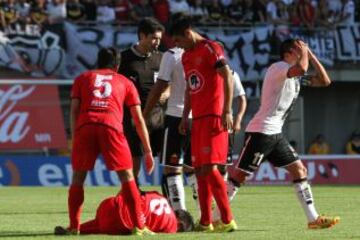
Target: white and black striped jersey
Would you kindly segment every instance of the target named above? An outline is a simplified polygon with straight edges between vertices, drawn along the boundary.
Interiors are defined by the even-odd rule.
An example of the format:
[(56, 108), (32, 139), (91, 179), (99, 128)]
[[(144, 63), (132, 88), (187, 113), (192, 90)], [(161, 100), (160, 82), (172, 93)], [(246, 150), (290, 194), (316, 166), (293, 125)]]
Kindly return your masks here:
[(282, 60), (271, 65), (266, 72), (262, 88), (261, 103), (258, 111), (249, 123), (246, 129), (246, 132), (258, 132), (266, 134), (276, 134), (281, 133), (284, 122), (288, 114), (292, 108), (298, 96), (300, 89), (299, 77), (287, 78), (288, 69), (292, 66)]
[(162, 80), (167, 81), (171, 84), (171, 91), (170, 96), (168, 100), (166, 114), (172, 116), (178, 117), (182, 117), (183, 110), (184, 106), (184, 94), (186, 85), (184, 69), (181, 60), (184, 50), (176, 47), (169, 50), (163, 54), (161, 61), (159, 73), (157, 78)]

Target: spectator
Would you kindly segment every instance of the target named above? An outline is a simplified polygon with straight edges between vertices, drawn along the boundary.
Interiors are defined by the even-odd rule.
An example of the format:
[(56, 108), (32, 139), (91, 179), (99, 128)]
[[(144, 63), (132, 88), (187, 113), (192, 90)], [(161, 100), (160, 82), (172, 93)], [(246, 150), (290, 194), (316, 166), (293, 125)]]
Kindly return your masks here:
[(340, 24), (347, 25), (351, 25), (355, 23), (355, 5), (353, 1), (354, 0), (343, 0), (343, 6), (341, 11), (340, 16), (338, 23)]
[(99, 23), (112, 23), (115, 19), (115, 11), (113, 7), (111, 5), (109, 0), (98, 0), (98, 5), (96, 11), (96, 21)]
[(338, 21), (340, 14), (342, 6), (341, 1), (342, 0), (327, 0), (327, 5), (329, 9), (329, 21), (332, 23), (336, 23)]
[(252, 8), (253, 14), (254, 12), (252, 21), (254, 22), (261, 23), (265, 23), (266, 21), (266, 0), (254, 0), (253, 3)]
[(245, 9), (244, 4), (244, 0), (233, 0), (231, 4), (228, 8), (223, 11), (225, 11), (225, 15), (228, 16), (228, 20), (230, 24), (237, 25), (242, 24), (244, 21), (244, 15), (246, 14), (244, 10)]
[(18, 13), (19, 13), (19, 20), (24, 23), (28, 22), (29, 18), (30, 7), (31, 7), (29, 3), (25, 0), (20, 0), (16, 3), (15, 8), (16, 8)]
[(244, 23), (248, 23), (252, 24), (253, 23), (254, 13), (253, 8), (254, 4), (253, 6), (253, 1), (251, 0), (244, 0), (244, 4), (243, 13), (244, 13), (243, 17)]
[(300, 0), (298, 6), (300, 8), (298, 8), (301, 21), (307, 29), (313, 30), (315, 22), (316, 18), (316, 6), (314, 2), (315, 1), (305, 0)]
[(116, 18), (116, 22), (117, 21), (121, 23), (129, 22), (130, 20), (130, 14), (132, 10), (128, 0), (115, 0), (114, 3), (114, 9)]
[(309, 148), (308, 154), (328, 154), (330, 153), (330, 149), (329, 145), (325, 140), (325, 139), (324, 135), (320, 134), (318, 134), (313, 141)]
[(210, 6), (208, 6), (207, 11), (208, 9), (209, 21), (207, 21), (211, 24), (214, 24), (219, 25), (225, 21), (226, 20), (223, 9), (220, 4), (219, 1), (220, 0), (213, 0)]
[(85, 8), (79, 1), (80, 0), (69, 0), (66, 7), (67, 7), (67, 11), (66, 9), (67, 15), (67, 19), (73, 22), (77, 22), (82, 21), (86, 19), (86, 15)]
[(19, 18), (19, 14), (15, 5), (15, 1), (13, 0), (8, 0), (2, 7), (2, 14), (1, 25), (4, 27), (8, 26), (17, 22)]
[(191, 7), (190, 5), (189, 14), (192, 17), (193, 21), (197, 23), (198, 24), (203, 24), (207, 22), (208, 20), (208, 12), (206, 8), (203, 4), (202, 0), (195, 0), (193, 5)]
[(289, 14), (287, 10), (287, 8), (284, 2), (280, 0), (272, 0), (268, 2), (266, 6), (266, 12), (267, 20), (269, 23), (278, 24), (288, 24), (290, 20), (289, 18)]
[(301, 22), (301, 20), (298, 13), (298, 3), (296, 2), (291, 3), (293, 4), (288, 5), (289, 21), (290, 24), (297, 27), (300, 26)]
[(350, 139), (349, 140), (346, 145), (346, 154), (360, 154), (360, 131), (358, 130), (353, 132)]
[(328, 8), (327, 0), (319, 0), (318, 5), (318, 12), (316, 21), (316, 25), (318, 26), (325, 27), (329, 27), (333, 26), (333, 23), (331, 21), (331, 17), (329, 11), (329, 6)]
[(96, 20), (97, 12), (97, 6), (94, 0), (82, 0), (80, 3), (84, 6), (86, 15), (86, 20), (89, 21), (94, 21)]
[(170, 9), (168, 0), (153, 0), (152, 3), (153, 10), (154, 14), (154, 17), (161, 23), (165, 25), (168, 22), (170, 14)]
[(43, 0), (38, 0), (31, 6), (30, 11), (30, 22), (33, 24), (42, 25), (46, 23), (48, 19), (48, 16), (45, 7), (45, 1)]
[(188, 13), (190, 8), (190, 7), (186, 0), (170, 0), (169, 2), (170, 6), (170, 10), (171, 14), (180, 13)]
[(132, 19), (137, 22), (141, 19), (145, 17), (150, 17), (154, 16), (154, 12), (152, 7), (149, 2), (149, 0), (140, 0), (140, 2), (138, 4), (134, 5), (133, 10), (131, 14), (132, 15)]
[(65, 19), (66, 19), (67, 14), (66, 13), (66, 0), (51, 0), (46, 6), (47, 11), (48, 15), (48, 19), (50, 23), (55, 23), (63, 21)]

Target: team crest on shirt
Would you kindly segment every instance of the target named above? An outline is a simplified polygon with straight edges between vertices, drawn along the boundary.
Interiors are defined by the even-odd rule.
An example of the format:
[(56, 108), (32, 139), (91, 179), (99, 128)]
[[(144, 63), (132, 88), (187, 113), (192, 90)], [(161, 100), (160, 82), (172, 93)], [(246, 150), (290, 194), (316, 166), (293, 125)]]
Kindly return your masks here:
[(204, 84), (204, 81), (202, 76), (198, 71), (194, 70), (191, 70), (189, 74), (187, 80), (192, 93), (196, 93), (196, 92), (200, 91)]

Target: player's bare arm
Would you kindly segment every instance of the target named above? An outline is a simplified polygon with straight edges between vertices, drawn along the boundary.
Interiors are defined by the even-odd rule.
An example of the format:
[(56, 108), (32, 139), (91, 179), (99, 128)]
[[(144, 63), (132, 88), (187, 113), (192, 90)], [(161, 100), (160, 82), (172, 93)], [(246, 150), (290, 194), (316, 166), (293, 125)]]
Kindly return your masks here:
[(70, 124), (72, 140), (74, 138), (74, 134), (75, 130), (76, 122), (78, 118), (80, 110), (80, 99), (74, 98), (71, 101), (70, 119)]
[(223, 108), (222, 119), (223, 127), (227, 130), (232, 129), (233, 127), (233, 120), (231, 108), (232, 99), (233, 91), (233, 77), (230, 69), (228, 65), (226, 65), (217, 69), (217, 72), (223, 77), (224, 81), (224, 104)]
[(152, 110), (155, 106), (156, 104), (168, 90), (169, 88), (169, 83), (160, 79), (158, 79), (154, 86), (152, 88), (147, 98), (147, 99), (144, 110), (143, 111), (143, 115), (145, 119), (148, 119)]
[(243, 96), (238, 96), (239, 102), (239, 106), (237, 112), (235, 116), (233, 127), (233, 131), (235, 132), (239, 132), (241, 129), (241, 122), (245, 113), (245, 112), (247, 105), (247, 101), (245, 95), (241, 95)]
[(290, 78), (294, 77), (303, 76), (307, 71), (309, 66), (308, 49), (307, 45), (302, 41), (301, 40), (297, 40), (294, 47), (291, 52), (292, 55), (297, 56), (298, 60), (296, 64), (289, 68), (287, 75)]
[(310, 76), (310, 86), (313, 87), (325, 87), (330, 85), (331, 83), (331, 81), (325, 69), (316, 56), (311, 50), (312, 49), (308, 49), (309, 60), (311, 64), (314, 68), (316, 72), (316, 74), (312, 76)]
[(154, 162), (152, 154), (152, 150), (150, 145), (150, 141), (148, 131), (142, 114), (140, 105), (135, 105), (130, 108), (130, 110), (132, 117), (134, 121), (135, 127), (143, 146), (144, 150), (145, 165), (147, 173), (151, 174), (154, 168)]
[(185, 135), (186, 135), (189, 126), (188, 125), (188, 120), (191, 108), (191, 102), (189, 85), (187, 83), (184, 95), (184, 106), (183, 113), (181, 121), (179, 125), (179, 130), (180, 134)]

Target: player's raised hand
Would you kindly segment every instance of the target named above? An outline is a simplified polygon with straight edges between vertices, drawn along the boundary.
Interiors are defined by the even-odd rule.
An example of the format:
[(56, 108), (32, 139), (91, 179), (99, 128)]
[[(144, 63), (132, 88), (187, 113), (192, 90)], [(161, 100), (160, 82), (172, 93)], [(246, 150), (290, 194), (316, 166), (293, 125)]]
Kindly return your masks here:
[(153, 172), (154, 168), (154, 161), (152, 153), (152, 151), (148, 151), (144, 153), (145, 168), (148, 175), (149, 175)]

